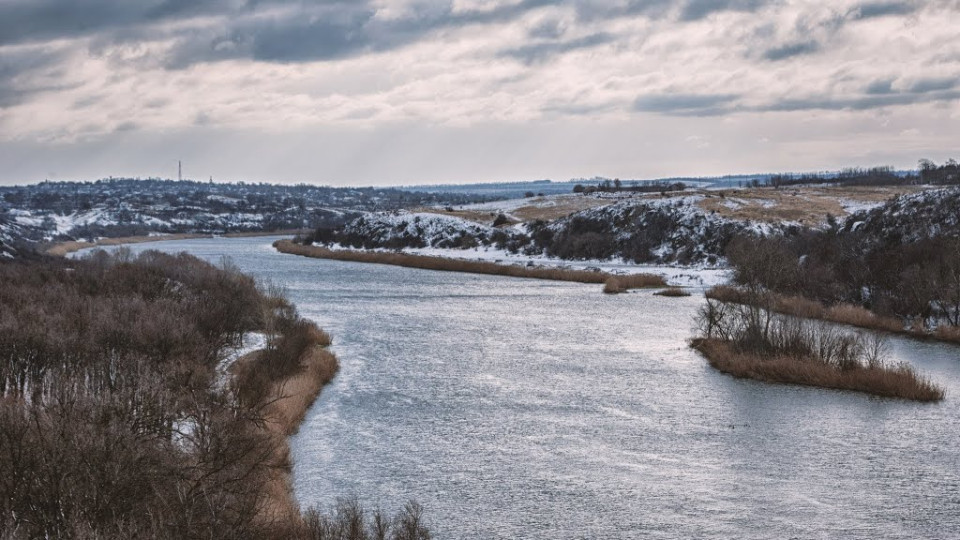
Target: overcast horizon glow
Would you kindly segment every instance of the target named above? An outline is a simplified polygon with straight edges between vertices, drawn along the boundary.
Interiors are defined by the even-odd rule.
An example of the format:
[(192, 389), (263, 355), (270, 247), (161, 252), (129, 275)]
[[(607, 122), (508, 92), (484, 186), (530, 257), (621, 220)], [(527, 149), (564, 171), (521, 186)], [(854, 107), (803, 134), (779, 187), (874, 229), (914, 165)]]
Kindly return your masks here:
[(177, 160), (184, 162), (184, 177), (203, 180), (360, 185), (400, 185), (594, 177), (647, 178), (834, 169), (878, 165), (913, 168), (921, 157), (940, 161), (960, 156), (956, 124), (960, 111), (960, 0), (901, 1), (823, 0), (374, 0), (301, 2), (285, 0), (87, 0), (0, 0), (0, 184), (113, 177), (177, 177)]

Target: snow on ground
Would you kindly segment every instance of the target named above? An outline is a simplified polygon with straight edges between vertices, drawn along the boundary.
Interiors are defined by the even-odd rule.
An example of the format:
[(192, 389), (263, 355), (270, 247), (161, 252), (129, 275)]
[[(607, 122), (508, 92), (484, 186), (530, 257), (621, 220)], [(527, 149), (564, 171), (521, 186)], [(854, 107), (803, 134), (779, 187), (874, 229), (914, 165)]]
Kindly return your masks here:
[(556, 198), (573, 197), (570, 195), (557, 195), (553, 196), (549, 196), (530, 198), (521, 198), (481, 203), (471, 204), (456, 207), (463, 210), (494, 211), (508, 212), (525, 207), (551, 207), (557, 205)]
[[(699, 288), (707, 288), (729, 282), (732, 273), (728, 268), (701, 266), (685, 267), (681, 266), (637, 264), (619, 260), (567, 260), (539, 255), (514, 254), (492, 247), (481, 247), (469, 249), (451, 249), (426, 247), (424, 248), (404, 248), (402, 252), (411, 254), (474, 261), (494, 262), (502, 264), (546, 266), (578, 270), (599, 270), (614, 274), (627, 274), (648, 273), (663, 276), (671, 286)], [(350, 249), (333, 244), (329, 249)], [(369, 251), (394, 251), (393, 250), (375, 250)]]
[(265, 334), (256, 332), (248, 332), (242, 337), (240, 346), (228, 348), (217, 365), (214, 386), (217, 389), (224, 389), (229, 379), (229, 369), (238, 359), (248, 354), (257, 350), (264, 349), (267, 345), (267, 337)]
[(105, 209), (95, 209), (88, 211), (75, 213), (67, 215), (62, 215), (50, 214), (56, 225), (56, 234), (66, 234), (75, 227), (93, 224), (111, 223), (116, 222), (107, 213)]
[(887, 201), (863, 201), (839, 198), (838, 201), (847, 214), (852, 214), (856, 212), (870, 210), (884, 205)]

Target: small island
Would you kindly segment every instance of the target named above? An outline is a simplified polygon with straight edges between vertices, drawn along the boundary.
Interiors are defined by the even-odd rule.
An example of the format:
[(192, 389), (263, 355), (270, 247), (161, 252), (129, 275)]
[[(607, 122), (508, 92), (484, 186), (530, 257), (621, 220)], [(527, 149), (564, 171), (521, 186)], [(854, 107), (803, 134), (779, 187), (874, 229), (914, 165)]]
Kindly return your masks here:
[(928, 402), (942, 401), (945, 394), (944, 390), (919, 374), (908, 364), (891, 364), (888, 359), (888, 346), (883, 334), (851, 331), (830, 322), (806, 320), (776, 313), (753, 302), (748, 304), (727, 303), (708, 298), (696, 320), (701, 335), (691, 341), (691, 347), (703, 354), (714, 368), (739, 378), (748, 378), (765, 382), (802, 385), (862, 392), (878, 396)]

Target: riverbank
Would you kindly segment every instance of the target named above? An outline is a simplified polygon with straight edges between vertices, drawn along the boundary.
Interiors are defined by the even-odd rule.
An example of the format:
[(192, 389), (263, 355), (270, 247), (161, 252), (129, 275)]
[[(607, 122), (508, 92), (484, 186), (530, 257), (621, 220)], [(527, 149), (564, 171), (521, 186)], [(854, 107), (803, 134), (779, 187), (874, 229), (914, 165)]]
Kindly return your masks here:
[(57, 242), (41, 250), (48, 255), (61, 257), (73, 252), (92, 247), (114, 246), (124, 244), (135, 244), (151, 242), (207, 238), (213, 238), (217, 236), (228, 238), (235, 238), (297, 234), (300, 230), (281, 230), (277, 231), (266, 231), (227, 233), (220, 235), (201, 233), (180, 233), (144, 236), (137, 236), (106, 238), (99, 239), (95, 242), (77, 241), (71, 241)]
[[(297, 244), (290, 240), (281, 240), (272, 244), (279, 252), (315, 258), (355, 262), (375, 263), (430, 270), (447, 271), (574, 282), (593, 284), (601, 284), (616, 276), (607, 272), (531, 266), (508, 265), (485, 261), (472, 261), (442, 257), (378, 251), (336, 250), (314, 245), (308, 246)], [(660, 276), (649, 274), (634, 274), (648, 283), (647, 287), (667, 287), (666, 281)]]
[(920, 339), (928, 339), (951, 343), (960, 344), (960, 327), (939, 326), (935, 331), (929, 331), (920, 325), (908, 326), (902, 321), (893, 317), (884, 317), (862, 307), (849, 304), (841, 304), (827, 306), (818, 301), (798, 296), (789, 296), (767, 291), (759, 296), (733, 286), (715, 286), (704, 293), (707, 298), (719, 301), (761, 307), (777, 313), (808, 319), (820, 320)]
[(944, 399), (944, 390), (918, 374), (906, 364), (891, 368), (880, 366), (852, 366), (846, 369), (840, 369), (814, 359), (792, 357), (785, 355), (766, 356), (739, 351), (731, 342), (718, 339), (697, 338), (691, 341), (691, 347), (701, 353), (715, 369), (738, 378), (746, 378), (769, 383), (789, 384), (861, 392), (883, 397), (896, 398), (925, 402), (937, 402)]
[(253, 384), (264, 385), (256, 392), (261, 396), (256, 406), (262, 413), (262, 422), (257, 423), (255, 428), (261, 436), (271, 441), (273, 467), (268, 472), (262, 487), (262, 497), (256, 509), (256, 519), (263, 528), (292, 537), (302, 534), (304, 528), (302, 511), (293, 493), (289, 438), (297, 432), (310, 407), (319, 396), (322, 390), (334, 377), (339, 369), (338, 358), (326, 348), (330, 345), (329, 335), (310, 323), (303, 337), (303, 350), (299, 354), (294, 366), (281, 377), (263, 382), (263, 374), (275, 371), (266, 350), (255, 351), (240, 359), (229, 369), (237, 386)]
[[(6, 434), (0, 462), (0, 483), (0, 530), (16, 531), (23, 537), (118, 537), (173, 538), (188, 530), (205, 537), (244, 538), (310, 538), (309, 512), (302, 514), (292, 492), (289, 436), (296, 432), (310, 405), (339, 369), (336, 357), (326, 349), (331, 339), (276, 290), (268, 290), (234, 268), (219, 268), (194, 257), (147, 251), (135, 257), (104, 254), (92, 259), (43, 258), (0, 264), (0, 304), (9, 315), (0, 319), (0, 432)], [(248, 343), (258, 343), (259, 352), (244, 354)]]

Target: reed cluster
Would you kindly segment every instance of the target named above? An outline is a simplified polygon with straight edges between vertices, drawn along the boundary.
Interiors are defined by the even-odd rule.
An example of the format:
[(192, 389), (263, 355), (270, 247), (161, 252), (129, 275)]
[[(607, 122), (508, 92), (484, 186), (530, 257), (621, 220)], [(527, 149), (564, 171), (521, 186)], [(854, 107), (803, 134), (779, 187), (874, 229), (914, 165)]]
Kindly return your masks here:
[(882, 334), (850, 331), (825, 321), (815, 321), (779, 314), (757, 306), (757, 301), (727, 303), (710, 298), (699, 312), (696, 320), (701, 334), (690, 345), (705, 356), (713, 367), (731, 375), (769, 382), (795, 384), (865, 392), (879, 396), (924, 401), (941, 401), (944, 397), (944, 390), (919, 374), (907, 364), (891, 364), (888, 360), (889, 348)]
[[(599, 271), (544, 267), (512, 265), (483, 261), (474, 261), (444, 257), (418, 255), (395, 252), (330, 249), (322, 246), (298, 244), (289, 240), (282, 240), (274, 243), (274, 247), (280, 252), (316, 258), (356, 262), (387, 264), (406, 267), (430, 270), (460, 272), (514, 277), (601, 284), (614, 276), (608, 273)], [(651, 286), (666, 286), (663, 277), (639, 273), (637, 280), (642, 279), (649, 281)]]
[(615, 275), (608, 278), (604, 283), (603, 292), (609, 294), (616, 294), (625, 292), (630, 289), (649, 288), (665, 287), (666, 283), (663, 277), (651, 274), (640, 273), (638, 274)]

